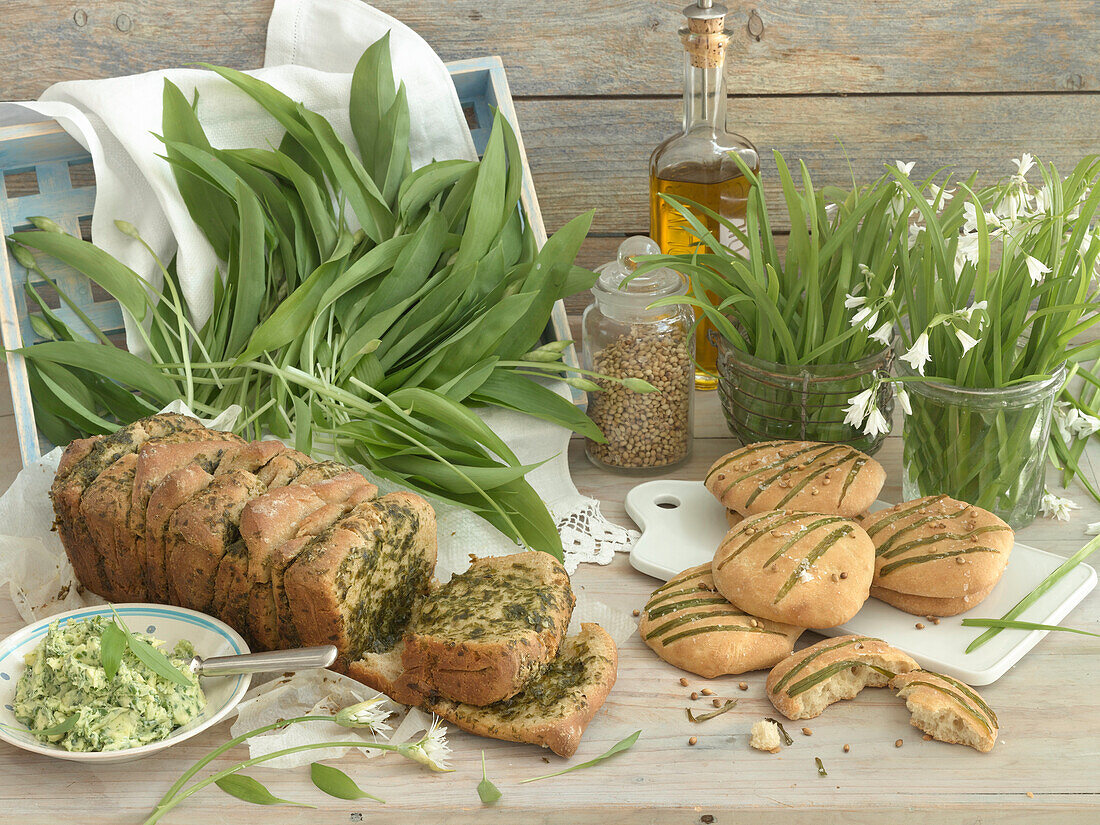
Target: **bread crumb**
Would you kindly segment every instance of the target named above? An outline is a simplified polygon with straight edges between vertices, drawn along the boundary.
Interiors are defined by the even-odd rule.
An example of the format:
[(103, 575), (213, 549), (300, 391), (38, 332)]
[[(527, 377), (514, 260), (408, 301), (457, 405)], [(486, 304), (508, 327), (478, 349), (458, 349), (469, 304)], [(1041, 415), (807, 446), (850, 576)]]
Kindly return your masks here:
[(697, 744), (698, 738), (695, 736), (693, 736), (689, 738), (688, 743), (689, 746), (693, 746)]
[(748, 689), (748, 684), (743, 681), (738, 684), (738, 688), (743, 691), (749, 690)]
[(688, 686), (689, 682), (688, 681), (685, 677), (681, 677), (679, 680), (679, 684), (684, 687)]
[(1026, 794), (1027, 798), (1034, 799), (1035, 797), (1033, 792), (1028, 791)]
[(714, 691), (708, 688), (704, 688), (701, 692), (703, 696), (710, 696), (714, 695)]
[(850, 752), (850, 744), (844, 744), (843, 747), (843, 752), (846, 753)]
[(776, 753), (780, 752), (781, 740), (778, 725), (766, 719), (761, 719), (752, 725), (750, 739), (750, 746), (756, 749)]
[(813, 730), (807, 727), (803, 727), (801, 730), (804, 736), (812, 736), (813, 734)]
[(896, 748), (898, 748), (902, 747), (903, 743), (903, 739), (898, 738), (900, 739), (897, 739), (895, 743), (894, 743)]

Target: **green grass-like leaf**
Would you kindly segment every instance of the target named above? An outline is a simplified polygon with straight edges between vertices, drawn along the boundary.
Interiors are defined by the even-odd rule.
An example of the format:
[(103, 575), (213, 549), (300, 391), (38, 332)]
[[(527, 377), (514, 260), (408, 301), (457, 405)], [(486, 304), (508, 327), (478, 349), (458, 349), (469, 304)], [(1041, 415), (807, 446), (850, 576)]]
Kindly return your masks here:
[(605, 760), (629, 749), (636, 743), (642, 731), (638, 730), (614, 745), (604, 753), (591, 760), (569, 767), (557, 772), (524, 780), (519, 784), (523, 784), (562, 775), (577, 770), (596, 766)]

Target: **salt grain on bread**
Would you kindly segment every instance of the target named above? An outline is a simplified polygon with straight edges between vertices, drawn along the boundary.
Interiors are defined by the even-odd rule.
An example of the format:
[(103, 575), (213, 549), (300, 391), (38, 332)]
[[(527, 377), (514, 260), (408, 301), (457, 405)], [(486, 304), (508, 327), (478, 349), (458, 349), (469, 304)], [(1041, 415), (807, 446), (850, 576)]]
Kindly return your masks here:
[(917, 663), (906, 654), (873, 637), (849, 635), (824, 640), (812, 646), (795, 652), (773, 668), (766, 681), (766, 692), (774, 707), (791, 720), (813, 718), (821, 714), (827, 706), (837, 701), (854, 698), (865, 687), (885, 687), (893, 675), (918, 669)]
[(999, 728), (996, 714), (973, 688), (955, 679), (925, 670), (915, 669), (891, 678), (890, 687), (896, 690), (899, 698), (904, 698), (911, 715), (910, 724), (939, 741), (970, 746), (983, 753), (993, 750)]
[(777, 622), (808, 628), (828, 628), (843, 623), (856, 614), (868, 598), (874, 563), (874, 547), (858, 523), (841, 516), (783, 510), (775, 510), (749, 517), (727, 534), (714, 556), (712, 570), (716, 589), (731, 602), (751, 614)]
[(742, 447), (718, 459), (711, 467), (704, 481), (705, 485), (726, 507), (746, 516), (777, 508), (798, 509), (853, 517), (865, 511), (877, 497), (885, 481), (885, 472), (877, 461), (847, 445), (801, 441), (770, 441)]
[(916, 614), (954, 615), (976, 605), (989, 594), (1004, 572), (1014, 541), (1013, 531), (1004, 521), (986, 510), (939, 494), (903, 503), (875, 513), (863, 523), (876, 548), (874, 585), (883, 601)]
[(639, 633), (648, 646), (661, 658), (675, 666), (708, 678), (751, 671), (770, 667), (788, 655), (804, 629), (755, 617), (735, 606), (717, 592), (709, 563), (683, 571), (654, 591), (647, 603), (639, 627)]
[(776, 754), (780, 751), (782, 741), (777, 723), (766, 719), (761, 719), (753, 724), (750, 734), (750, 746), (756, 749)]

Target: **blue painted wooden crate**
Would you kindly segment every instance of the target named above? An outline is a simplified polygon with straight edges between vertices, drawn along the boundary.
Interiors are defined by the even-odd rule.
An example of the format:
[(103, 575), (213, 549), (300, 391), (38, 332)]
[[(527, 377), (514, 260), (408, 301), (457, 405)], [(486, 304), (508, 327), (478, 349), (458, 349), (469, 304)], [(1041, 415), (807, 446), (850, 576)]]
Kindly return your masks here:
[[(89, 154), (53, 120), (0, 127), (0, 244), (4, 244), (0, 262), (0, 326), (7, 355), (10, 386), (22, 460), (26, 466), (52, 447), (36, 429), (29, 384), (23, 358), (10, 351), (43, 340), (32, 330), (23, 286), (29, 275), (10, 255), (2, 239), (12, 231), (29, 228), (28, 216), (48, 216), (71, 234), (80, 235), (80, 221), (91, 218), (95, 196), (94, 184), (73, 185), (72, 168), (91, 163)], [(546, 235), (503, 65), (497, 56), (448, 63), (478, 154), (482, 154), (490, 133), (494, 107), (507, 117), (514, 127), (524, 159), (522, 201), (540, 247)], [(125, 329), (119, 304), (93, 286), (86, 277), (43, 256), (39, 261), (45, 273), (61, 287), (100, 329), (122, 337)], [(21, 173), (34, 173), (39, 193), (9, 197), (5, 177)], [(546, 339), (568, 339), (570, 335), (564, 305), (559, 301), (553, 311)], [(54, 311), (77, 331), (87, 329), (71, 309), (62, 305)], [(578, 364), (572, 346), (566, 353), (566, 363)], [(31, 275), (31, 284), (43, 283), (37, 275)], [(575, 391), (573, 400), (580, 401), (583, 395)]]

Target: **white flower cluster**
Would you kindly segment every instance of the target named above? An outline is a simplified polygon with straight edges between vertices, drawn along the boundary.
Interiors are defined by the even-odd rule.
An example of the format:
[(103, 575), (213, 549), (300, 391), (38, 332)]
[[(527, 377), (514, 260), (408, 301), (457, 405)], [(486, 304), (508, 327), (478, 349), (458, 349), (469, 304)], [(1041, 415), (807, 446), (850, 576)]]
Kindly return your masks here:
[(1062, 521), (1068, 521), (1070, 518), (1070, 512), (1074, 510), (1081, 509), (1079, 505), (1073, 501), (1067, 498), (1063, 498), (1049, 492), (1045, 492), (1041, 500), (1040, 511), (1044, 517), (1051, 518)]
[(955, 312), (934, 317), (928, 327), (918, 335), (910, 349), (898, 357), (906, 362), (921, 375), (925, 375), (925, 370), (931, 359), (929, 344), (929, 333), (938, 326), (950, 326), (961, 346), (964, 355), (980, 342), (980, 338), (973, 337), (962, 326), (970, 324), (975, 313), (979, 313), (978, 320), (978, 333), (980, 334), (985, 324), (984, 314), (988, 306), (985, 300), (974, 303), (964, 309)]
[(1077, 439), (1086, 439), (1100, 430), (1100, 418), (1083, 412), (1068, 401), (1059, 401), (1055, 403), (1053, 412), (1054, 424), (1064, 441), (1068, 442)]

